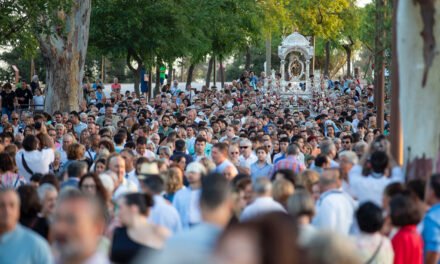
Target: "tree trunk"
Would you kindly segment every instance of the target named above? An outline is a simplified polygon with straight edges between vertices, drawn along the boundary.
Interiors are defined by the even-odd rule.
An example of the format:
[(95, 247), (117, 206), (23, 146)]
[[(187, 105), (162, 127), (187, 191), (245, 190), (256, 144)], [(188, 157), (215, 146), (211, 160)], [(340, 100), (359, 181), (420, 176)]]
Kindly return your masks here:
[(377, 109), (377, 128), (382, 132), (384, 128), (384, 96), (385, 91), (384, 83), (385, 85), (384, 74), (385, 69), (384, 62), (384, 50), (385, 46), (384, 41), (385, 37), (384, 26), (384, 21), (385, 13), (384, 15), (385, 0), (376, 0), (376, 24), (375, 47), (375, 96), (375, 105)]
[(325, 45), (325, 58), (324, 75), (329, 76), (330, 57), (330, 41), (327, 41)]
[(223, 65), (223, 61), (221, 57), (220, 57), (219, 61), (220, 63), (220, 67), (219, 65), (220, 71), (220, 75), (221, 87), (224, 88), (225, 81), (225, 77)]
[(153, 67), (149, 66), (148, 71), (148, 90), (147, 95), (148, 93), (148, 99), (150, 99), (154, 94), (152, 90), (153, 87), (152, 82), (152, 68)]
[(246, 49), (246, 54), (245, 58), (246, 56), (245, 63), (245, 70), (250, 70), (251, 64), (251, 57), (250, 46), (247, 46)]
[(346, 45), (345, 47), (344, 45), (344, 48), (346, 52), (346, 58), (347, 62), (346, 60), (347, 68), (347, 74), (345, 75), (350, 76), (351, 76), (351, 58), (352, 50), (350, 45)]
[(50, 35), (42, 34), (38, 36), (41, 51), (46, 64), (46, 85), (47, 85), (45, 101), (45, 111), (52, 114), (55, 110), (66, 111), (79, 110), (83, 97), (82, 82), (84, 74), (84, 67), (86, 56), (88, 43), (90, 19), (91, 7), (91, 0), (84, 0), (80, 1), (76, 1), (71, 5), (70, 13), (65, 15), (65, 31), (58, 33), (55, 32)]
[(315, 52), (313, 54), (311, 66), (312, 67), (311, 70), (311, 74), (314, 75), (315, 75), (315, 54), (316, 50), (315, 43), (315, 39), (316, 39), (314, 35), (312, 35), (312, 37), (311, 41), (313, 46), (315, 50)]
[[(138, 96), (140, 95), (140, 91), (139, 87), (140, 83), (140, 75), (142, 67), (143, 67), (143, 63), (140, 57), (136, 54), (134, 50), (129, 49), (127, 52), (126, 64), (131, 71), (133, 75), (134, 83), (134, 90)], [(132, 64), (132, 59), (135, 59), (137, 63), (137, 67), (135, 69), (134, 66)]]
[(139, 66), (138, 69), (136, 71), (132, 71), (134, 79), (134, 90), (136, 93), (138, 97), (140, 94), (140, 75), (141, 71)]
[(157, 64), (156, 66), (155, 87), (154, 92), (154, 96), (157, 96), (155, 95), (160, 94), (161, 87), (160, 86), (160, 64)]
[(266, 49), (266, 67), (265, 72), (266, 70), (266, 76), (268, 76), (268, 78), (271, 74), (271, 67), (272, 69), (271, 60), (271, 56), (272, 52), (271, 47), (272, 44), (271, 39), (271, 34), (270, 32), (266, 38), (266, 45), (265, 43)]
[(207, 74), (206, 76), (206, 80), (205, 84), (208, 89), (210, 86), (211, 77), (212, 73), (213, 63), (213, 57), (210, 57), (208, 64)]
[(214, 86), (218, 86), (216, 84), (217, 81), (216, 76), (216, 60), (214, 55), (213, 60), (213, 78)]
[(186, 87), (188, 87), (188, 85), (191, 85), (193, 78), (193, 73), (195, 66), (195, 64), (191, 64), (188, 70), (187, 80), (186, 83)]
[(405, 154), (405, 159), (407, 163), (407, 179), (418, 178), (427, 178), (433, 173), (440, 172), (439, 156), (440, 142), (440, 123), (437, 119), (440, 115), (440, 90), (437, 86), (440, 82), (440, 57), (435, 55), (439, 44), (433, 39), (440, 39), (440, 32), (433, 21), (440, 21), (440, 1), (418, 1), (399, 1), (397, 15), (397, 47), (400, 89), (399, 104), (404, 107), (399, 108), (402, 117), (403, 138)]
[(171, 85), (173, 78), (173, 63), (171, 60), (168, 64), (168, 69), (167, 84), (170, 84)]

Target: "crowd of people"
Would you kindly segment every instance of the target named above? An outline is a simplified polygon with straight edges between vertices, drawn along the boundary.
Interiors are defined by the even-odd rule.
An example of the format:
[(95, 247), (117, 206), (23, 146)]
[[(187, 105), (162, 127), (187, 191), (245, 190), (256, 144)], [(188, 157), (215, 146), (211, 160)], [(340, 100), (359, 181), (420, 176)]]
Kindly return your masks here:
[(149, 100), (147, 95), (130, 92), (121, 93), (121, 87), (116, 78), (108, 97), (100, 80), (84, 86), (84, 102), (78, 111), (48, 113), (39, 108), (29, 109), (30, 100), (43, 94), (39, 87), (30, 87), (24, 82), (3, 84), (1, 90), (2, 113), (0, 131), (0, 263), (237, 263), (241, 264), (304, 263), (316, 264), (337, 263), (357, 263), (438, 264), (440, 259), (440, 175), (434, 174), (428, 180), (418, 179), (407, 181), (403, 170), (392, 157), (388, 138), (389, 115), (385, 115), (386, 131), (377, 130), (373, 92), (374, 88), (348, 76), (335, 82), (323, 77), (319, 86), (320, 98), (304, 100), (294, 97), (285, 100), (279, 96), (279, 74), (275, 79), (245, 71), (239, 78), (221, 89), (204, 87), (200, 90), (182, 87), (177, 81), (163, 86), (159, 94)]

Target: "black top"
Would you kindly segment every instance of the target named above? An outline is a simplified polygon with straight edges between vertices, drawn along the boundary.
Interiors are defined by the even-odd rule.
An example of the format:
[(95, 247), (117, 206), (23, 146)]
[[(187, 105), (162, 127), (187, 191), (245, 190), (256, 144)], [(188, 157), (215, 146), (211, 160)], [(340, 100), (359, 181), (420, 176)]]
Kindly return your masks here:
[(48, 240), (49, 234), (49, 222), (47, 218), (38, 216), (37, 220), (32, 228), (32, 229), (43, 237), (47, 240)]
[(7, 93), (4, 91), (2, 91), (0, 95), (1, 95), (3, 107), (7, 108), (9, 110), (13, 110), (14, 108), (14, 102), (16, 95), (14, 91), (9, 92), (11, 93)]
[(126, 227), (116, 228), (113, 235), (113, 240), (111, 249), (110, 260), (114, 263), (130, 263), (135, 260), (139, 253), (141, 253), (145, 255), (149, 255), (158, 250), (153, 248), (140, 244), (132, 240), (128, 235)]
[(23, 100), (18, 99), (18, 103), (21, 105), (26, 105), (30, 104), (30, 100), (32, 100), (33, 96), (31, 90), (22, 88), (18, 88), (20, 89), (16, 89), (15, 93), (17, 98), (22, 98)]

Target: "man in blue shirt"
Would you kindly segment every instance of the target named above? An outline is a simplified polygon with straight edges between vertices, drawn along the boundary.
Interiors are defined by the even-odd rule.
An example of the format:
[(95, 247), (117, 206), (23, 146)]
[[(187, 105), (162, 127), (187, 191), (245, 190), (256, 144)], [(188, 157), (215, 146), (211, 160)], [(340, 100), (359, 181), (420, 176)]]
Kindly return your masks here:
[(20, 200), (18, 195), (13, 189), (2, 189), (0, 192), (0, 263), (6, 264), (11, 263), (31, 263), (40, 264), (53, 263), (52, 253), (48, 244), (41, 236), (29, 229), (19, 224), (20, 206)]
[(424, 228), (422, 233), (424, 244), (425, 264), (436, 264), (440, 263), (440, 174), (435, 174), (431, 176), (427, 190), (426, 197), (427, 201), (432, 207), (428, 211), (425, 216), (423, 223)]
[(269, 164), (267, 161), (267, 152), (266, 148), (262, 147), (258, 147), (256, 150), (257, 158), (258, 158), (257, 162), (253, 163), (251, 166), (251, 175), (252, 181), (254, 181), (258, 178), (263, 177), (270, 179), (271, 176), (270, 173), (273, 167), (273, 165)]

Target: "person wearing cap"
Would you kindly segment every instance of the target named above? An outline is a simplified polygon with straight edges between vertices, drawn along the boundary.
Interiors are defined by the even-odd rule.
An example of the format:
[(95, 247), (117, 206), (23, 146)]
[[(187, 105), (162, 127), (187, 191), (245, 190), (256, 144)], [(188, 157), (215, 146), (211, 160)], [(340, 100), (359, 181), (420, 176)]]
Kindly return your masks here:
[(180, 216), (181, 221), (183, 229), (187, 229), (196, 225), (200, 223), (201, 219), (200, 208), (199, 204), (201, 183), (202, 178), (206, 173), (205, 167), (201, 163), (195, 162), (191, 162), (187, 167), (185, 172), (185, 176), (189, 184), (188, 188), (183, 188), (178, 191), (175, 195), (173, 201), (173, 205), (177, 210)]

